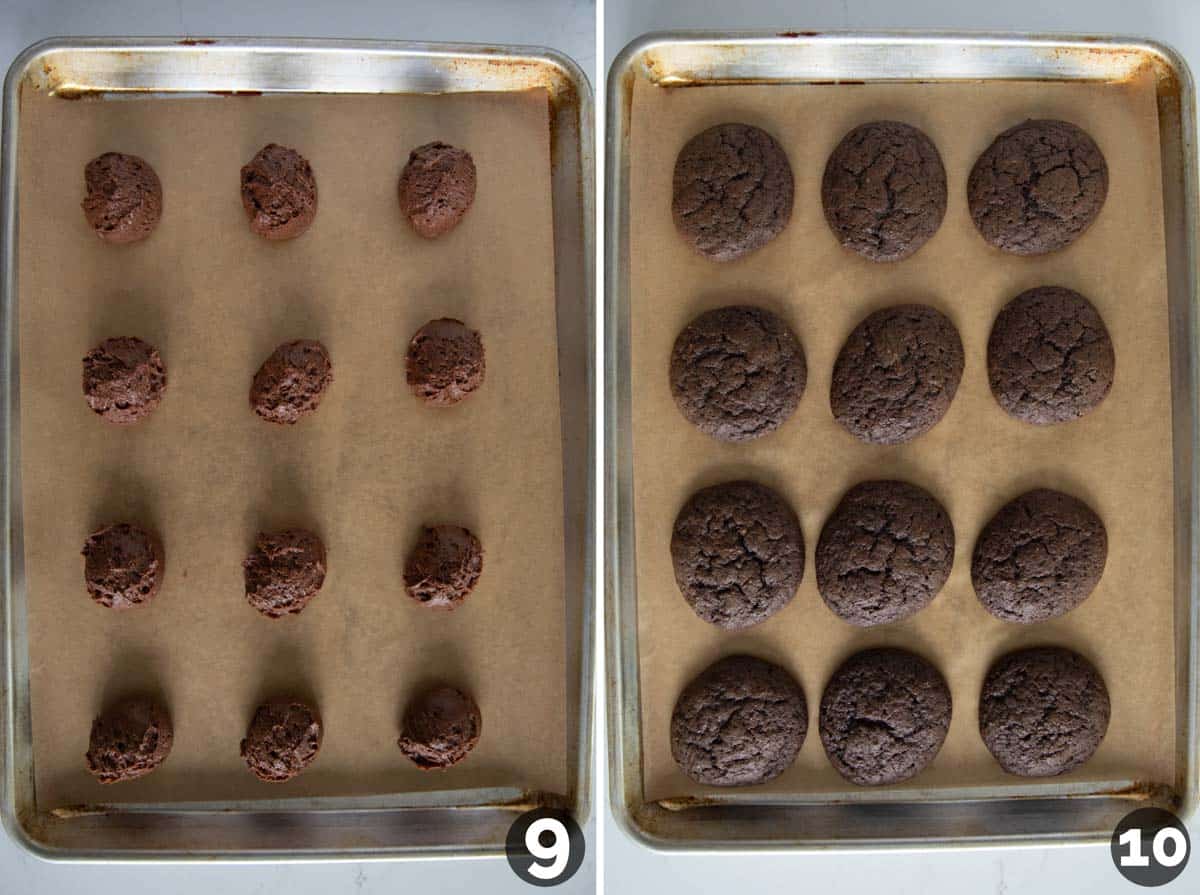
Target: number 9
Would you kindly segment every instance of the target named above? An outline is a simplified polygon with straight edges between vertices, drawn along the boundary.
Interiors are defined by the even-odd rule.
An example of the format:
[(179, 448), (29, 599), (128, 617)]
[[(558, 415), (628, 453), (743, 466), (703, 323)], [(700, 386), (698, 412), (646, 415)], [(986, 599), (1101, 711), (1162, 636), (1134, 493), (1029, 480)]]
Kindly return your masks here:
[[(530, 874), (542, 880), (551, 880), (557, 878), (564, 870), (570, 857), (570, 841), (567, 829), (562, 822), (554, 818), (542, 818), (533, 822), (527, 830), (524, 838), (526, 850), (537, 860), (527, 868)], [(541, 833), (550, 831), (555, 839), (550, 846), (543, 846), (540, 841)], [(536, 862), (546, 860), (553, 861), (548, 866)]]

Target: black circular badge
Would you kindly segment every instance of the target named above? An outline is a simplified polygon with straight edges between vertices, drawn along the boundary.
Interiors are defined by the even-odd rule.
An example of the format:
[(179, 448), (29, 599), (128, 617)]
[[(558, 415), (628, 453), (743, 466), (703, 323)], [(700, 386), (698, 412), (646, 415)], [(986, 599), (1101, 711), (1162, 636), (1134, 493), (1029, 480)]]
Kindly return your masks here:
[(1141, 886), (1154, 887), (1165, 885), (1178, 877), (1187, 865), (1190, 854), (1190, 840), (1186, 829), (1177, 816), (1161, 808), (1141, 808), (1126, 815), (1115, 828), (1110, 844), (1111, 857), (1117, 870), (1128, 880)]
[(511, 826), (506, 838), (506, 857), (514, 873), (524, 881), (535, 886), (548, 887), (557, 885), (569, 879), (578, 871), (584, 858), (585, 846), (582, 830), (568, 812), (558, 809), (540, 808), (521, 815)]

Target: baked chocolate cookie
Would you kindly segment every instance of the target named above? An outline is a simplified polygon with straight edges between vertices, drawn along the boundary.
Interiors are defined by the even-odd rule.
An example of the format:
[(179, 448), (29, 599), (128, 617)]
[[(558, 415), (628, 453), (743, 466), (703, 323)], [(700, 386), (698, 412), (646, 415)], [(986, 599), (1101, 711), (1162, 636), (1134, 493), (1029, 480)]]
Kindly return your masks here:
[(936, 146), (922, 131), (898, 121), (878, 121), (858, 126), (845, 135), (828, 160), (822, 181), (822, 203), (828, 224), (842, 245), (875, 262), (900, 261), (912, 255), (934, 235), (941, 223), (947, 207), (946, 173)]
[(251, 606), (270, 618), (278, 618), (290, 614), (299, 614), (322, 587), (326, 573), (326, 550), (321, 540), (315, 533), (302, 529), (289, 529), (277, 532), (260, 532), (257, 537), (255, 550), (243, 562), (246, 598)]
[(100, 605), (117, 610), (131, 609), (152, 601), (160, 590), (165, 562), (163, 546), (158, 537), (150, 532), (129, 523), (119, 523), (102, 527), (88, 537), (82, 551), (85, 561), (85, 583), (89, 596)]
[(240, 754), (252, 773), (264, 782), (281, 783), (293, 779), (314, 761), (320, 748), (323, 731), (320, 717), (315, 709), (298, 700), (274, 700), (259, 706), (254, 715), (245, 738), (241, 741)]
[(705, 312), (688, 324), (674, 342), (669, 371), (671, 390), (676, 404), (690, 423), (718, 440), (733, 442), (749, 441), (775, 431), (795, 411), (806, 386), (807, 372), (804, 350), (785, 322), (770, 311), (752, 306), (728, 306)]
[(850, 657), (833, 674), (822, 695), (819, 717), (819, 734), (828, 758), (842, 778), (861, 786), (894, 784), (913, 778), (934, 760), (945, 740), (951, 719), (952, 707), (950, 691), (941, 673), (925, 659), (901, 649), (881, 649), (864, 650)]
[(418, 234), (427, 239), (439, 237), (456, 227), (473, 203), (476, 192), (476, 170), (471, 153), (441, 142), (433, 142), (420, 146), (412, 151), (399, 180), (399, 201), (402, 211)]
[(480, 577), (483, 563), (483, 550), (478, 538), (466, 528), (452, 525), (423, 526), (419, 539), (408, 558), (404, 570), (405, 587), (411, 597), (427, 607), (452, 610), (461, 605), (476, 585)]
[(1107, 556), (1107, 534), (1103, 522), (1087, 504), (1064, 493), (1047, 489), (1027, 491), (1001, 508), (983, 529), (974, 548), (971, 573), (975, 592), (987, 610), (1005, 621), (1031, 623), (1061, 616), (1083, 602), (1092, 592), (1102, 576)]
[(450, 318), (443, 318), (429, 321), (415, 333), (409, 344), (406, 361), (407, 382), (414, 394), (430, 406), (452, 406), (462, 401), (482, 385), (485, 373), (485, 354), (480, 333), (465, 326), (464, 322)]
[(758, 624), (782, 609), (793, 597), (803, 577), (805, 558), (803, 535), (796, 515), (781, 496), (763, 485), (748, 481), (735, 481), (704, 488), (691, 497), (676, 517), (671, 543), (671, 554), (676, 581), (685, 599), (699, 617), (721, 628), (736, 630)]
[(273, 423), (290, 425), (315, 412), (333, 379), (332, 364), (328, 353), (321, 343), (315, 340), (301, 339), (282, 344), (267, 358), (254, 376), (249, 394), (250, 406), (258, 416)]
[(822, 530), (815, 556), (818, 589), (829, 608), (843, 620), (864, 627), (890, 623), (907, 618), (927, 606), (936, 597), (950, 575), (955, 553), (955, 533), (946, 511), (932, 495), (917, 486), (901, 481), (866, 481), (847, 491)]
[(1108, 170), (1103, 154), (1088, 133), (1069, 122), (1053, 120), (1028, 120), (1000, 134), (975, 163), (968, 180), (967, 195), (971, 217), (984, 239), (999, 250), (1020, 255), (1036, 255), (1060, 250), (1076, 240), (1097, 218), (1105, 201), (1108, 188)]
[(1056, 647), (1039, 647), (1012, 652), (998, 660), (987, 673), (982, 687), (979, 706), (979, 724), (982, 741), (1007, 773), (1028, 777), (1056, 776), (1080, 766), (1095, 753), (1106, 733), (1110, 717), (1110, 702), (1105, 682), (1093, 665), (1074, 651)]
[(262, 148), (241, 170), (241, 198), (253, 232), (269, 240), (284, 240), (294, 238), (304, 233), (312, 223), (317, 212), (317, 185), (310, 162), (293, 149), (271, 143)]
[(86, 760), (87, 769), (102, 785), (132, 780), (148, 774), (160, 766), (167, 757), (173, 744), (173, 727), (168, 711), (155, 700), (144, 698), (135, 698), (122, 701), (95, 719), (92, 724)]
[(791, 218), (794, 190), (792, 171), (786, 153), (771, 135), (756, 127), (738, 123), (726, 123), (709, 128), (688, 141), (678, 154), (674, 168), (672, 210), (676, 228), (687, 244), (700, 254), (714, 261), (730, 261), (741, 257), (767, 244), (785, 228)]
[(1093, 305), (1080, 294), (1064, 287), (1042, 286), (1021, 293), (1001, 310), (990, 333), (987, 358), (989, 382), (994, 396), (1003, 409), (1016, 418), (1038, 425), (1064, 422), (1080, 418), (1100, 404), (1112, 387), (1115, 363), (1114, 349), (1106, 326)]
[(696, 677), (682, 692), (674, 707), (670, 729), (672, 756), (686, 776), (698, 783), (717, 787), (762, 784), (780, 775), (792, 764), (804, 741), (808, 724), (806, 699), (800, 686), (784, 668), (751, 656), (735, 655), (719, 660)]
[(145, 239), (157, 226), (162, 215), (163, 197), (161, 184), (155, 170), (141, 157), (109, 151), (93, 159), (84, 168), (86, 194), (81, 204), (88, 223), (100, 239), (115, 244), (129, 243)]
[(167, 381), (165, 369), (161, 356), (155, 347), (135, 337), (118, 337), (104, 340), (84, 356), (82, 364), (82, 386), (86, 402), (93, 412), (110, 422), (122, 425), (133, 424), (146, 417), (160, 404)]
[(954, 324), (941, 313), (925, 305), (899, 305), (873, 312), (853, 330), (838, 355), (832, 375), (830, 399), (832, 412), (838, 423), (859, 440), (872, 444), (891, 445), (907, 442), (930, 430), (945, 415), (956, 393), (964, 367), (963, 346)]
[(398, 745), (403, 754), (422, 770), (445, 769), (461, 762), (475, 747), (480, 739), (482, 720), (479, 707), (471, 696), (455, 688), (445, 685), (438, 685), (416, 698), (406, 709)]

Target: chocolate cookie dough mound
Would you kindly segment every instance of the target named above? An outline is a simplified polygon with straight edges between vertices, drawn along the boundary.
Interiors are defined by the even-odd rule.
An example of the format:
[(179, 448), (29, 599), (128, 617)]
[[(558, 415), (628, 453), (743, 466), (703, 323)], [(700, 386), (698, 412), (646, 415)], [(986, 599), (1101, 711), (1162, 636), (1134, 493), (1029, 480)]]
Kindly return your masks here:
[(119, 523), (101, 528), (88, 537), (82, 551), (85, 561), (85, 583), (89, 596), (100, 605), (117, 610), (131, 609), (152, 601), (160, 590), (165, 562), (161, 541), (153, 534), (129, 523)]
[(256, 710), (245, 738), (241, 741), (240, 754), (252, 773), (264, 782), (279, 783), (293, 779), (314, 761), (320, 748), (323, 730), (317, 710), (299, 701), (279, 700), (263, 704)]
[(1110, 335), (1094, 306), (1079, 293), (1062, 287), (1046, 286), (1025, 291), (1002, 309), (993, 326), (988, 345), (987, 364), (991, 391), (1002, 408), (1014, 417), (1035, 424), (1050, 424), (1079, 419), (1100, 404), (1110, 391), (1113, 382), (1115, 359)]
[(671, 543), (671, 554), (676, 581), (686, 601), (701, 619), (723, 628), (734, 630), (758, 624), (780, 610), (792, 599), (802, 579), (805, 560), (803, 535), (796, 516), (784, 499), (769, 488), (750, 481), (736, 481), (705, 488), (693, 495), (676, 518)]
[(431, 320), (419, 329), (409, 344), (406, 362), (407, 383), (414, 393), (429, 406), (451, 406), (460, 402), (479, 388), (483, 382), (485, 373), (485, 353), (480, 333), (470, 329), (461, 321), (449, 318)]
[(440, 142), (433, 142), (419, 147), (412, 151), (399, 180), (399, 202), (403, 212), (419, 235), (428, 239), (439, 237), (457, 226), (473, 203), (476, 191), (476, 169), (470, 152)]
[(685, 241), (698, 253), (715, 261), (731, 261), (766, 245), (785, 228), (791, 218), (794, 190), (792, 171), (783, 148), (765, 131), (747, 124), (728, 123), (715, 126), (693, 137), (679, 152), (674, 169), (672, 210), (676, 228)]
[(144, 776), (159, 767), (167, 757), (173, 744), (173, 727), (167, 710), (152, 699), (137, 698), (123, 701), (93, 721), (86, 759), (87, 770), (103, 785), (131, 780)]
[(1029, 777), (1056, 776), (1084, 764), (1094, 753), (1105, 736), (1110, 717), (1110, 703), (1106, 684), (1096, 669), (1085, 658), (1065, 648), (1041, 647), (1012, 652), (998, 660), (986, 674), (980, 695), (979, 726), (984, 743), (1007, 773)]
[(686, 687), (675, 704), (670, 727), (671, 753), (683, 772), (697, 783), (715, 786), (759, 785), (780, 775), (792, 764), (807, 734), (807, 703), (802, 689), (785, 669), (751, 656), (738, 655), (722, 659), (705, 670)]
[(747, 306), (729, 306), (705, 312), (688, 324), (675, 340), (669, 371), (672, 394), (683, 415), (700, 430), (722, 441), (738, 442), (751, 440), (773, 432), (794, 412), (804, 392), (807, 376), (806, 359), (801, 345), (783, 320), (765, 309)]
[(914, 253), (932, 237), (942, 222), (947, 206), (946, 173), (938, 150), (922, 131), (897, 121), (879, 121), (862, 125), (847, 133), (827, 161), (822, 184), (822, 199), (826, 220), (842, 245), (875, 262), (901, 261)]
[(816, 570), (819, 593), (831, 610), (848, 623), (865, 627), (898, 621), (917, 613), (934, 599), (948, 579), (953, 563), (956, 542), (951, 521), (941, 504), (929, 493), (909, 483), (897, 481), (870, 481), (858, 484), (847, 492), (823, 528), (816, 549)]
[(1108, 171), (1104, 157), (1091, 137), (1079, 127), (1060, 120), (1029, 120), (1002, 133), (981, 155), (968, 178), (968, 206), (974, 223), (986, 241), (1000, 250), (1020, 255), (1036, 255), (1056, 251), (1072, 243), (1095, 221), (1105, 201), (1108, 188)]
[(920, 305), (900, 305), (873, 312), (852, 331), (836, 360), (832, 377), (830, 403), (835, 419), (855, 437), (870, 444), (891, 445), (907, 442), (930, 430), (945, 415), (956, 393), (964, 367), (964, 354), (960, 337), (951, 321), (933, 308)]
[(466, 528), (452, 525), (423, 526), (421, 534), (405, 565), (404, 578), (406, 589), (411, 597), (427, 607), (452, 610), (458, 607), (476, 586), (482, 571), (483, 551), (478, 538)]
[(286, 240), (302, 235), (312, 223), (317, 212), (317, 185), (310, 162), (293, 149), (272, 143), (263, 147), (241, 170), (241, 198), (253, 232), (269, 240)]
[(403, 754), (423, 770), (444, 769), (460, 763), (474, 748), (480, 739), (482, 723), (480, 709), (471, 696), (450, 686), (439, 685), (420, 696), (407, 707), (398, 744)]
[(250, 391), (250, 405), (256, 414), (269, 422), (290, 425), (315, 412), (333, 379), (331, 360), (325, 348), (320, 342), (312, 340), (297, 340), (281, 344), (263, 364), (255, 374)]
[(81, 204), (88, 223), (103, 241), (120, 244), (134, 242), (147, 238), (161, 219), (163, 201), (162, 188), (157, 174), (147, 162), (137, 156), (108, 152), (90, 161), (84, 171), (86, 195)]
[(83, 358), (82, 386), (87, 404), (94, 412), (110, 422), (122, 425), (133, 424), (147, 416), (160, 404), (167, 381), (164, 364), (156, 348), (136, 337), (121, 337), (104, 340)]
[(1031, 623), (1061, 616), (1085, 601), (1102, 577), (1107, 557), (1107, 534), (1102, 520), (1082, 501), (1057, 491), (1040, 488), (1023, 494), (1001, 508), (983, 529), (974, 548), (971, 573), (976, 594), (989, 612), (1005, 621)]
[(288, 614), (299, 614), (322, 587), (326, 573), (326, 553), (323, 543), (315, 533), (301, 529), (291, 529), (278, 532), (257, 534), (255, 551), (243, 561), (246, 597), (251, 606), (270, 618), (278, 618)]

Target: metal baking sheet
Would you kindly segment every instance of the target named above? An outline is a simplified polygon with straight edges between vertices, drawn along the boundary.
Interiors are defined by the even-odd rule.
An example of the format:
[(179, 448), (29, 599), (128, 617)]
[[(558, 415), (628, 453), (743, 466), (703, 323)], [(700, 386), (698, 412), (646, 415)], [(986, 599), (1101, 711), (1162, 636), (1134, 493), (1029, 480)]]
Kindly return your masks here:
[[(615, 816), (632, 835), (651, 847), (667, 849), (762, 849), (1059, 843), (1106, 840), (1120, 816), (1140, 805), (1161, 804), (1187, 816), (1197, 800), (1197, 575), (1195, 570), (1197, 490), (1195, 394), (1197, 386), (1195, 122), (1193, 86), (1185, 64), (1167, 47), (1132, 39), (978, 34), (870, 34), (789, 32), (781, 34), (654, 34), (637, 40), (619, 56), (609, 76), (606, 342), (606, 534), (610, 795)], [(1120, 82), (1147, 68), (1155, 74), (1166, 233), (1174, 476), (1175, 779), (1170, 786), (1090, 787), (1064, 780), (1034, 795), (985, 786), (952, 790), (870, 790), (836, 797), (743, 791), (657, 802), (645, 799), (639, 682), (631, 391), (629, 200), (631, 108), (635, 83), (674, 88), (719, 85), (809, 84), (983, 81)]]
[[(507, 829), (519, 814), (542, 803), (566, 807), (584, 824), (590, 812), (594, 494), (593, 469), (593, 214), (591, 93), (586, 78), (569, 59), (539, 48), (376, 42), (162, 38), (148, 39), (51, 40), (31, 47), (14, 61), (5, 84), (1, 248), (3, 254), (0, 412), (4, 414), (3, 461), (3, 621), (2, 806), (5, 828), (26, 849), (51, 860), (316, 860), (502, 855)], [(110, 102), (128, 94), (152, 98), (188, 95), (327, 94), (434, 94), (545, 89), (549, 98), (557, 347), (562, 432), (566, 688), (567, 792), (552, 795), (505, 787), (378, 796), (285, 798), (262, 801), (83, 806), (61, 810), (39, 803), (33, 775), (19, 450), (19, 349), (17, 335), (17, 154), (22, 84), (60, 96)]]

